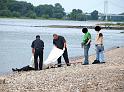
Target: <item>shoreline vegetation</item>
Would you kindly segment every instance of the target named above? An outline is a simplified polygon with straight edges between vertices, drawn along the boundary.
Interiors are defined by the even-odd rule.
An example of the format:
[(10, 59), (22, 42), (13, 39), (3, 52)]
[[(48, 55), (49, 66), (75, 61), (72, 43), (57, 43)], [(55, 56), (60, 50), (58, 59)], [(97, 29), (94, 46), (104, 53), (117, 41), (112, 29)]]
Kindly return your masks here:
[[(4, 18), (2, 19), (6, 18), (4, 19), (34, 19), (38, 20), (36, 19), (43, 20), (61, 20), (66, 21), (66, 20), (62, 19), (52, 18), (48, 18), (38, 17), (34, 18), (26, 17), (8, 17), (2, 16), (4, 17), (0, 16), (0, 19)], [(70, 20), (67, 20), (67, 22), (68, 21)]]
[(106, 62), (105, 64), (99, 64), (93, 65), (91, 64), (95, 58), (95, 55), (91, 55), (90, 58), (90, 65), (88, 65), (84, 66), (77, 62), (79, 62), (82, 62), (83, 58), (78, 58), (73, 61), (78, 63), (76, 64), (72, 64), (70, 67), (64, 66), (60, 68), (53, 68), (45, 70), (39, 71), (32, 71), (26, 72), (14, 73), (7, 75), (0, 76), (0, 90), (3, 92), (59, 92), (84, 92), (123, 92), (124, 90), (124, 81), (123, 83), (124, 77), (124, 64), (123, 60), (124, 56), (124, 47), (120, 47), (115, 49), (109, 50), (105, 52)]
[[(79, 26), (65, 25), (54, 25), (42, 26), (40, 27), (45, 27), (56, 28), (85, 28), (85, 27), (89, 29), (94, 29), (96, 25), (102, 26), (100, 27), (103, 29), (105, 29), (114, 30), (112, 29), (117, 30), (124, 30), (124, 23), (115, 23), (117, 24), (109, 23), (99, 23), (101, 24), (97, 24), (93, 26)], [(40, 26), (33, 26), (35, 27), (39, 27)]]

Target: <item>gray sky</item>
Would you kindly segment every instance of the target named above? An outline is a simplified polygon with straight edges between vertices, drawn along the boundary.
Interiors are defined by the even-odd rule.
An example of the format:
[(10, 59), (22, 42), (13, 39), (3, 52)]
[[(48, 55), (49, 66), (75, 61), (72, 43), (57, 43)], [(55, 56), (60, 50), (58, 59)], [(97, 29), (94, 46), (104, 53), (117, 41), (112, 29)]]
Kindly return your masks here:
[[(35, 6), (37, 6), (41, 4), (50, 4), (54, 5), (55, 3), (59, 3), (64, 7), (66, 12), (69, 12), (73, 9), (80, 9), (84, 12), (88, 12), (88, 13), (93, 11), (94, 10), (98, 10), (100, 12), (104, 13), (104, 1), (106, 0), (16, 0), (19, 1), (26, 1), (31, 3)], [(124, 0), (108, 0), (108, 13), (116, 14), (123, 13), (124, 13)]]

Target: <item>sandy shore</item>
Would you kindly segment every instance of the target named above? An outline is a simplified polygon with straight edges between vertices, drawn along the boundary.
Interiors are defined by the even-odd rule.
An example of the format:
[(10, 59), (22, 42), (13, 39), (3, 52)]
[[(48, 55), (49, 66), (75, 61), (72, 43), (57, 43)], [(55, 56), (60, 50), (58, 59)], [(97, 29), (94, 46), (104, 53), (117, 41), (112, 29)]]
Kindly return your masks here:
[[(0, 92), (124, 92), (124, 48), (118, 48), (106, 52), (105, 55), (106, 59), (106, 63), (104, 64), (99, 64), (93, 65), (91, 64), (95, 58), (94, 55), (90, 56), (90, 65), (84, 65), (86, 66), (79, 64), (73, 64), (72, 66), (68, 67), (64, 66), (60, 68), (55, 68), (39, 71), (35, 71), (16, 73), (0, 77), (1, 81), (0, 85)], [(74, 61), (77, 62), (81, 62), (82, 60), (83, 59), (78, 59)], [(3, 80), (5, 81), (2, 82), (2, 79)]]

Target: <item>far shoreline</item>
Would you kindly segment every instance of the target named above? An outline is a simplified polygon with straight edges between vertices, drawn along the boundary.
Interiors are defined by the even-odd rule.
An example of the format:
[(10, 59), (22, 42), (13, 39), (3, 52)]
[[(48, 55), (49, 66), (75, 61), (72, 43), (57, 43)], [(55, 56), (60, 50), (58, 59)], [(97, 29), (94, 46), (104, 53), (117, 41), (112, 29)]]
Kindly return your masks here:
[(22, 19), (27, 20), (25, 19), (32, 20), (42, 20), (51, 21), (49, 20), (53, 21), (51, 20), (56, 21), (67, 21), (82, 22), (99, 22), (97, 24), (93, 25), (75, 25), (77, 26), (73, 25), (51, 25), (39, 26), (35, 25), (37, 26), (33, 25), (35, 26), (29, 26), (32, 27), (42, 27), (57, 28), (72, 28), (81, 29), (85, 27), (89, 29), (94, 29), (95, 27), (95, 26), (99, 25), (97, 26), (101, 26), (102, 29), (115, 30), (124, 30), (124, 21), (107, 21), (93, 20), (82, 21), (70, 20), (61, 19), (51, 18), (45, 19), (47, 18), (34, 18), (36, 19), (24, 17), (19, 18), (13, 17), (0, 17), (0, 19), (17, 19), (18, 21), (18, 19), (22, 20), (20, 19), (24, 20)]

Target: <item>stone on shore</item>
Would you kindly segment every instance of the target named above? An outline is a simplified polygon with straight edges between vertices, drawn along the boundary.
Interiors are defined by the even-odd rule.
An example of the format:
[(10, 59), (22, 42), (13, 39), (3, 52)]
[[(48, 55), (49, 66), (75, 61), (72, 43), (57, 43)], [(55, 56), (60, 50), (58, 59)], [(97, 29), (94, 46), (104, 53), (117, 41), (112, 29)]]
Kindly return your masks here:
[(0, 78), (0, 84), (5, 84), (5, 78), (1, 77)]

